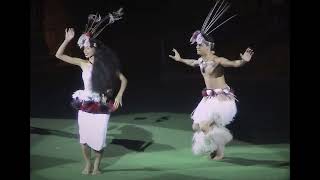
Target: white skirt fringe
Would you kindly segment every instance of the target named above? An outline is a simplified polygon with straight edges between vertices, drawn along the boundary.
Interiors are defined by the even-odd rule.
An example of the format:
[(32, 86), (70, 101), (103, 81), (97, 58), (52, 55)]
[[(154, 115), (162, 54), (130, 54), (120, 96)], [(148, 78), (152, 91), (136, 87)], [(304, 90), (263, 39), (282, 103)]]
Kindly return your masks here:
[(236, 106), (235, 99), (231, 99), (221, 100), (218, 99), (219, 96), (213, 96), (215, 97), (206, 96), (208, 97), (203, 97), (202, 99), (196, 108), (191, 115), (192, 120), (193, 119), (194, 123), (199, 123), (204, 121), (211, 122), (213, 121), (216, 124), (220, 126), (224, 126), (231, 123), (234, 119), (233, 119), (237, 112), (237, 108)]
[(196, 155), (201, 155), (214, 152), (219, 147), (223, 148), (227, 143), (231, 141), (233, 137), (227, 128), (223, 127), (214, 126), (207, 134), (204, 134), (203, 131), (198, 131), (194, 133), (192, 143), (192, 152)]

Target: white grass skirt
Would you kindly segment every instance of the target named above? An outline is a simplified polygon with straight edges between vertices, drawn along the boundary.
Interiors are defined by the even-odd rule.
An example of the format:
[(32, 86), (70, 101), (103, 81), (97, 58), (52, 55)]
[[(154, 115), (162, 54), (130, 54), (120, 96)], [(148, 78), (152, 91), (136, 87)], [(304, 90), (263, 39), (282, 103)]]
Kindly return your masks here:
[(196, 108), (191, 115), (192, 120), (193, 119), (194, 123), (199, 123), (205, 121), (210, 122), (214, 121), (217, 125), (221, 126), (224, 126), (232, 122), (235, 115), (236, 115), (237, 111), (236, 105), (234, 99), (220, 100), (219, 101), (218, 96), (213, 97), (207, 96), (209, 97), (203, 97), (202, 99)]
[(195, 132), (193, 136), (192, 147), (192, 152), (196, 155), (201, 155), (214, 152), (218, 148), (224, 148), (225, 145), (232, 140), (232, 136), (228, 129), (224, 127), (219, 127), (215, 126), (206, 134), (204, 134), (203, 131), (199, 131)]

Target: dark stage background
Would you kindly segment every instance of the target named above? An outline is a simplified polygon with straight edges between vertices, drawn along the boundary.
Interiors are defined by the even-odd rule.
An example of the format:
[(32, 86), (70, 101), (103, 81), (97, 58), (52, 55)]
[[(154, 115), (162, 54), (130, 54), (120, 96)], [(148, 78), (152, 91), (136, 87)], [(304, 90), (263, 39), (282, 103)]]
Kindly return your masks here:
[[(167, 57), (175, 47), (184, 58), (197, 58), (195, 46), (189, 44), (189, 38), (195, 30), (199, 29), (213, 4), (210, 0), (193, 1), (171, 0), (121, 0), (117, 1), (99, 0), (84, 1), (42, 0), (33, 0), (31, 4), (30, 30), (31, 54), (30, 64), (31, 72), (31, 106), (30, 117), (59, 118), (70, 118), (75, 119), (76, 114), (69, 105), (72, 93), (76, 90), (82, 88), (81, 70), (56, 59), (54, 55), (64, 38), (64, 29), (68, 27), (74, 27), (76, 32), (75, 38), (67, 48), (66, 53), (72, 56), (84, 57), (76, 45), (76, 41), (84, 28), (88, 14), (99, 12), (103, 15), (122, 6), (125, 12), (124, 19), (115, 23), (100, 34), (100, 39), (115, 51), (121, 60), (122, 70), (128, 79), (128, 87), (123, 98), (124, 107), (114, 114), (145, 112), (168, 112), (191, 113), (201, 98), (200, 90), (205, 87), (198, 68), (194, 69), (175, 62)], [(217, 55), (232, 59), (239, 58), (239, 53), (243, 51), (249, 46), (255, 50), (252, 62), (238, 69), (226, 68), (225, 73), (227, 83), (234, 89), (239, 100), (237, 119), (229, 127), (237, 139), (255, 143), (272, 143), (289, 142), (289, 67), (290, 63), (289, 48), (289, 39), (290, 35), (289, 26), (289, 2), (285, 0), (233, 0), (229, 14), (237, 13), (238, 16), (221, 27), (214, 34)], [(191, 123), (191, 119), (186, 119), (183, 123)]]

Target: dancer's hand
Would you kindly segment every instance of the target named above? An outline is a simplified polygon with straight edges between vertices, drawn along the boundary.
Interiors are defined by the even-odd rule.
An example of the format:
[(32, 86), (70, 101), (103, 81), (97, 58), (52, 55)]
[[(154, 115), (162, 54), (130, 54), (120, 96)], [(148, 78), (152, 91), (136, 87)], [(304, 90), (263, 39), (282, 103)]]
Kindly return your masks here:
[(252, 49), (248, 48), (247, 48), (244, 54), (239, 53), (241, 54), (240, 55), (241, 59), (247, 62), (249, 62), (251, 60), (252, 56), (254, 53)]
[(72, 28), (66, 28), (65, 31), (65, 40), (69, 41), (73, 39), (75, 34), (74, 31), (74, 29)]
[(116, 96), (114, 103), (114, 108), (117, 109), (118, 109), (119, 105), (122, 106), (122, 96), (118, 95), (119, 96)]
[(176, 54), (174, 56), (170, 55), (168, 56), (171, 58), (175, 60), (176, 61), (181, 61), (181, 59), (180, 54), (176, 51), (178, 50), (174, 49), (172, 51)]

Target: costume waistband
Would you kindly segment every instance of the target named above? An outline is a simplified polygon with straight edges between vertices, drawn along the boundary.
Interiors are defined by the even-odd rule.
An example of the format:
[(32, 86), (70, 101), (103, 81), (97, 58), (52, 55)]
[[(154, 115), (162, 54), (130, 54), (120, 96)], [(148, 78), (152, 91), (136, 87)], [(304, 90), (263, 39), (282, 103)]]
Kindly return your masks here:
[(74, 109), (79, 110), (81, 110), (85, 112), (96, 114), (108, 114), (115, 111), (115, 109), (113, 105), (113, 101), (110, 101), (106, 103), (100, 103), (92, 101), (83, 101), (78, 98), (71, 100), (71, 105)]
[(77, 110), (81, 110), (90, 113), (99, 114), (103, 113), (103, 114), (107, 113), (107, 114), (115, 111), (113, 104), (113, 101), (112, 101), (103, 94), (96, 93), (94, 92), (83, 90), (77, 90), (72, 96), (71, 106), (75, 109)]
[(202, 96), (205, 97), (209, 96), (213, 97), (219, 95), (223, 95), (235, 97), (234, 92), (230, 87), (225, 87), (227, 88), (213, 89), (208, 89), (206, 88), (202, 90)]

